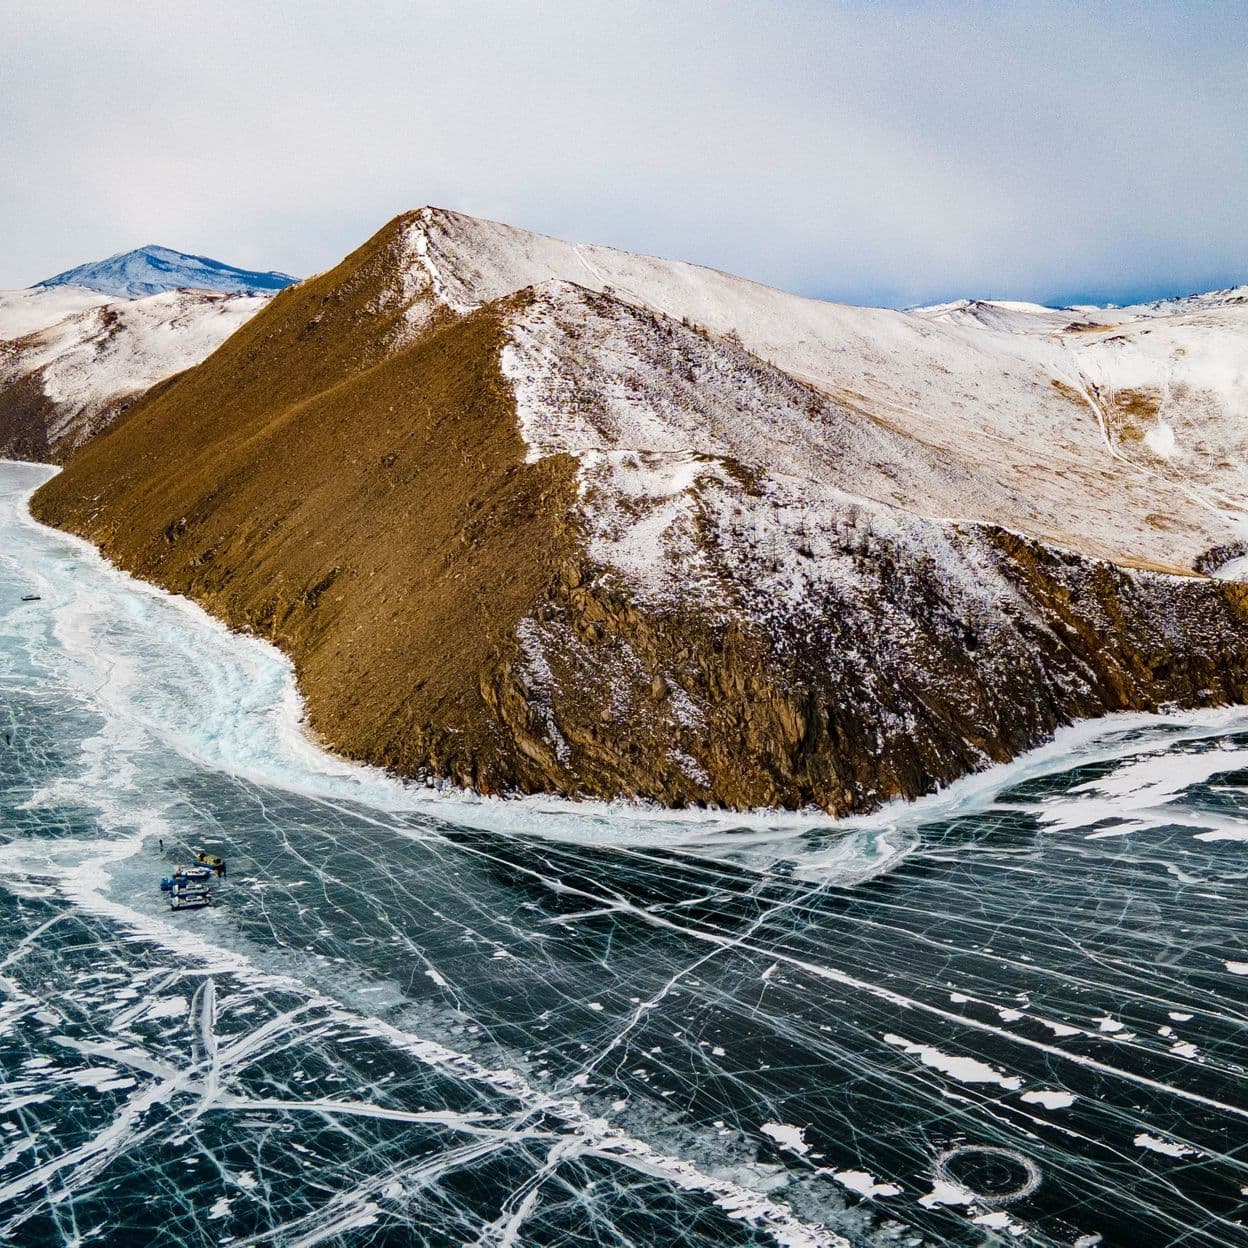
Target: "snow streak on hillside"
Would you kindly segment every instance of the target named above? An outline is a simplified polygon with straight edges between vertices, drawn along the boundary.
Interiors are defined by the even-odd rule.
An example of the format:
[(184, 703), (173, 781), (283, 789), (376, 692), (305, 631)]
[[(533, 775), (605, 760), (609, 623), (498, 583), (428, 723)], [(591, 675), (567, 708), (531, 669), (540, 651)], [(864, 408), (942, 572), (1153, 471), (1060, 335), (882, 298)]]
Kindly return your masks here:
[[(920, 488), (940, 497), (947, 513), (967, 491), (991, 492), (994, 483), (954, 464), (950, 473), (932, 448), (858, 416), (754, 357), (733, 341), (713, 338), (652, 313), (560, 282), (544, 285), (515, 323), (502, 366), (516, 388), (519, 418), (532, 458), (568, 452), (581, 462), (582, 511), (591, 535), (591, 555), (620, 572), (649, 601), (690, 602), (727, 612), (729, 581), (758, 601), (796, 611), (838, 581), (847, 589), (854, 581), (848, 533), (858, 526), (937, 538), (944, 527), (915, 517), (906, 506)], [(963, 577), (953, 560), (947, 579)]]

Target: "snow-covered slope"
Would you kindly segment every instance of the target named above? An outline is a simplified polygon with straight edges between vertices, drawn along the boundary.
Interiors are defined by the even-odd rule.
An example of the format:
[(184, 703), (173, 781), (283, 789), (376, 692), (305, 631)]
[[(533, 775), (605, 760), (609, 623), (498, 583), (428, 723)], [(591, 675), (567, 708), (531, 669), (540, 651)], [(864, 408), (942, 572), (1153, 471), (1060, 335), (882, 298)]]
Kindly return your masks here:
[[(1204, 550), (1248, 535), (1248, 307), (1221, 296), (1193, 310), (1189, 299), (1174, 315), (1159, 309), (1047, 309), (1027, 304), (967, 303), (907, 312), (854, 307), (801, 298), (714, 270), (595, 246), (573, 244), (429, 207), (405, 217), (404, 282), (416, 334), (437, 304), (459, 314), (531, 285), (559, 279), (659, 312), (715, 337), (731, 336), (755, 356), (901, 437), (908, 447), (896, 459), (898, 489), (863, 485), (864, 495), (927, 515), (1001, 524), (1089, 554), (1162, 569), (1190, 569)], [(854, 473), (839, 469), (831, 479), (843, 486)], [(770, 440), (760, 433), (760, 455)]]
[(1011, 333), (1051, 333), (1114, 320), (1104, 309), (1054, 308), (1028, 302), (962, 299), (946, 303), (910, 309), (911, 314), (926, 320), (947, 325), (989, 329)]
[[(735, 339), (712, 337), (648, 309), (556, 280), (540, 285), (509, 324), (510, 341), (502, 354), (502, 369), (514, 386), (519, 424), (532, 461), (566, 452), (581, 464), (582, 510), (596, 557), (625, 574), (636, 591), (653, 600), (696, 600), (711, 609), (723, 577), (705, 573), (705, 543), (695, 530), (726, 518), (705, 510), (707, 491), (732, 498), (736, 521), (708, 543), (740, 554), (758, 542), (772, 542), (772, 554), (797, 595), (815, 565), (814, 547), (846, 509), (911, 512), (920, 493), (940, 514), (953, 515), (968, 497), (995, 511), (1025, 512), (1032, 502), (981, 468), (947, 458), (930, 446), (842, 405), (748, 352)], [(775, 543), (786, 523), (794, 529), (779, 547)]]
[[(974, 305), (932, 317), (817, 305), (688, 266), (594, 254), (595, 289), (565, 278), (540, 282), (516, 298), (501, 359), (531, 463), (569, 454), (577, 462), (577, 517), (592, 575), (578, 572), (563, 604), (538, 608), (516, 631), (522, 655), (511, 690), (535, 709), (530, 720), (551, 752), (548, 776), (580, 772), (585, 723), (623, 721), (638, 738), (652, 730), (661, 762), (643, 781), (630, 771), (626, 783), (664, 794), (734, 795), (727, 773), (759, 764), (753, 795), (812, 791), (829, 807), (853, 806), (1007, 754), (1045, 729), (1047, 716), (1241, 696), (1236, 668), (1248, 639), (1241, 611), (1205, 582), (1135, 568), (1239, 574), (1243, 561), (1209, 555), (1245, 550), (1248, 316), (1234, 305), (1132, 324), (1115, 310), (1104, 324), (1033, 305)], [(462, 313), (474, 292), (427, 236), (415, 252), (436, 299)], [(761, 639), (753, 679), (731, 669), (736, 637)], [(522, 246), (516, 277), (528, 277), (545, 243)], [(825, 750), (836, 779), (804, 771)], [(496, 270), (479, 292), (507, 285)], [(603, 273), (629, 281), (624, 298)], [(584, 689), (605, 691), (589, 709)]]
[(76, 286), (116, 297), (137, 298), (180, 289), (208, 290), (231, 294), (272, 294), (298, 279), (276, 271), (262, 272), (245, 270), (206, 257), (193, 255), (156, 245), (148, 245), (73, 268), (40, 282), (38, 287)]
[(53, 287), (34, 287), (18, 290), (0, 291), (0, 342), (8, 342), (42, 330), (76, 314), (110, 303), (109, 297), (82, 287), (68, 286)]
[(174, 290), (137, 299), (113, 298), (76, 286), (54, 286), (0, 292), (0, 456), (59, 460), (107, 424), (135, 397), (156, 383), (201, 361), (267, 302), (267, 296), (236, 296), (201, 290)]

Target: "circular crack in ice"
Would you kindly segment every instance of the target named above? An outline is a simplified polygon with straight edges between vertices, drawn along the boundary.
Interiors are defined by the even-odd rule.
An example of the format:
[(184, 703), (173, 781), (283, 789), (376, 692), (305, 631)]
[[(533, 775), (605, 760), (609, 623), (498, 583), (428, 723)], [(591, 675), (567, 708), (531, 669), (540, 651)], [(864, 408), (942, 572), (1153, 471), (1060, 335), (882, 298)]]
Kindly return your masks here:
[(1034, 1192), (1041, 1184), (1041, 1171), (1035, 1163), (1021, 1153), (998, 1146), (960, 1146), (942, 1153), (934, 1162), (934, 1176), (937, 1181), (950, 1184), (972, 1195), (983, 1204), (998, 1206), (1012, 1203)]

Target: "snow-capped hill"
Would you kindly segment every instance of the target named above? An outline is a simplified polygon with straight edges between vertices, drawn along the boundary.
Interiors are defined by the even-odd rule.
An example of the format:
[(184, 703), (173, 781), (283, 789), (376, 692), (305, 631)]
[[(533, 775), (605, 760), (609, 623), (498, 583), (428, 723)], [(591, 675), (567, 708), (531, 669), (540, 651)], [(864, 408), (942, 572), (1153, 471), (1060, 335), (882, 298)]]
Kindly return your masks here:
[(928, 321), (996, 330), (1001, 332), (1027, 334), (1060, 332), (1085, 318), (1071, 308), (1054, 308), (1029, 302), (962, 299), (946, 303), (910, 309), (910, 314)]
[[(1201, 552), (1239, 537), (1248, 517), (1248, 309), (1231, 302), (1193, 314), (1132, 316), (1127, 309), (1058, 309), (1000, 301), (967, 301), (909, 312), (857, 307), (804, 298), (706, 267), (544, 237), (510, 226), (427, 207), (397, 219), (399, 288), (410, 304), (410, 334), (421, 334), (436, 306), (457, 316), (530, 286), (561, 280), (664, 315), (702, 333), (733, 339), (757, 357), (864, 418), (897, 432), (913, 451), (897, 460), (908, 508), (923, 515), (1000, 524), (1088, 554), (1166, 569), (1191, 569)], [(941, 466), (921, 475), (904, 466), (921, 458), (916, 448), (936, 455)], [(610, 360), (580, 368), (583, 376)]]
[(1248, 284), (1234, 287), (1126, 305), (1117, 304), (1052, 306), (1020, 301), (961, 299), (939, 304), (914, 307), (908, 310), (911, 314), (931, 321), (955, 324), (974, 324), (987, 328), (1019, 333), (1047, 333), (1078, 330), (1087, 331), (1102, 327), (1118, 327), (1136, 320), (1248, 305)]
[(937, 499), (942, 514), (963, 513), (970, 498), (994, 499), (997, 510), (1022, 510), (1028, 503), (981, 470), (946, 458), (927, 445), (855, 412), (754, 356), (733, 339), (705, 335), (660, 313), (558, 280), (534, 288), (511, 319), (500, 366), (515, 390), (517, 419), (532, 463), (552, 455), (572, 455), (578, 462), (580, 517), (593, 559), (621, 576), (640, 600), (673, 607), (683, 604), (726, 618), (762, 585), (771, 585), (758, 622), (773, 625), (768, 612), (782, 599), (790, 610), (849, 571), (837, 539), (853, 515), (872, 515), (875, 527), (897, 525), (886, 516), (904, 513), (903, 530), (933, 532), (911, 513), (915, 496)]
[(316, 728), (339, 749), (410, 775), (445, 777), (473, 787), (749, 806), (817, 804), (840, 813), (919, 792), (1033, 744), (1071, 717), (1177, 702), (1192, 706), (1248, 698), (1248, 589), (1200, 574), (1242, 556), (1248, 397), (1248, 308), (1228, 307), (1105, 325), (1018, 330), (1046, 312), (996, 303), (942, 317), (820, 303), (697, 266), (568, 243), (432, 208), (397, 218), (339, 264), (272, 301), (228, 346), (147, 398), (107, 436), (85, 446), (35, 498), (37, 515), (97, 541), (118, 564), (193, 597), (237, 626), (263, 632), (292, 654)]
[(59, 460), (107, 426), (133, 399), (158, 382), (200, 362), (269, 301), (267, 296), (235, 295), (203, 290), (173, 290), (137, 299), (109, 297), (76, 284), (0, 292), (0, 457)]
[[(514, 387), (519, 425), (532, 460), (556, 454), (720, 457), (757, 474), (775, 474), (806, 482), (833, 482), (842, 493), (910, 510), (921, 495), (942, 515), (964, 514), (972, 498), (993, 499), (999, 509), (1024, 507), (1022, 497), (973, 465), (949, 459), (934, 448), (841, 403), (746, 350), (737, 339), (706, 334), (663, 314), (561, 280), (534, 287), (509, 322), (509, 340), (501, 354), (501, 368)], [(639, 484), (646, 474), (640, 463), (635, 470)]]
[(249, 271), (205, 257), (193, 255), (156, 245), (148, 245), (131, 251), (117, 254), (100, 261), (75, 267), (38, 283), (39, 287), (76, 286), (115, 297), (139, 298), (177, 289), (207, 290), (230, 294), (271, 294), (299, 280), (285, 273)]
[(0, 291), (0, 456), (60, 460), (106, 426), (149, 387), (203, 360), (273, 295), (297, 280), (277, 272), (254, 272), (158, 246), (148, 246), (66, 271), (26, 290)]

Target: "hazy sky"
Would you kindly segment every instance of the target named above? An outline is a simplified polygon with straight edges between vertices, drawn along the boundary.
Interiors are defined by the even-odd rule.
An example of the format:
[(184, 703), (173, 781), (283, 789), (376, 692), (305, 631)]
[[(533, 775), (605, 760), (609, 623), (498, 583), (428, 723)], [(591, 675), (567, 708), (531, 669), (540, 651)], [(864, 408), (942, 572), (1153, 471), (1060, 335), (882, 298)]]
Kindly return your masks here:
[(78, 263), (149, 242), (301, 275), (328, 267), (399, 211), (430, 202), (559, 235), (703, 262), (806, 293), (853, 301), (904, 304), (965, 294), (1047, 300), (1178, 292), (1248, 281), (1248, 3), (886, 3), (578, 0), (229, 2), (0, 0), (0, 286), (22, 286)]

